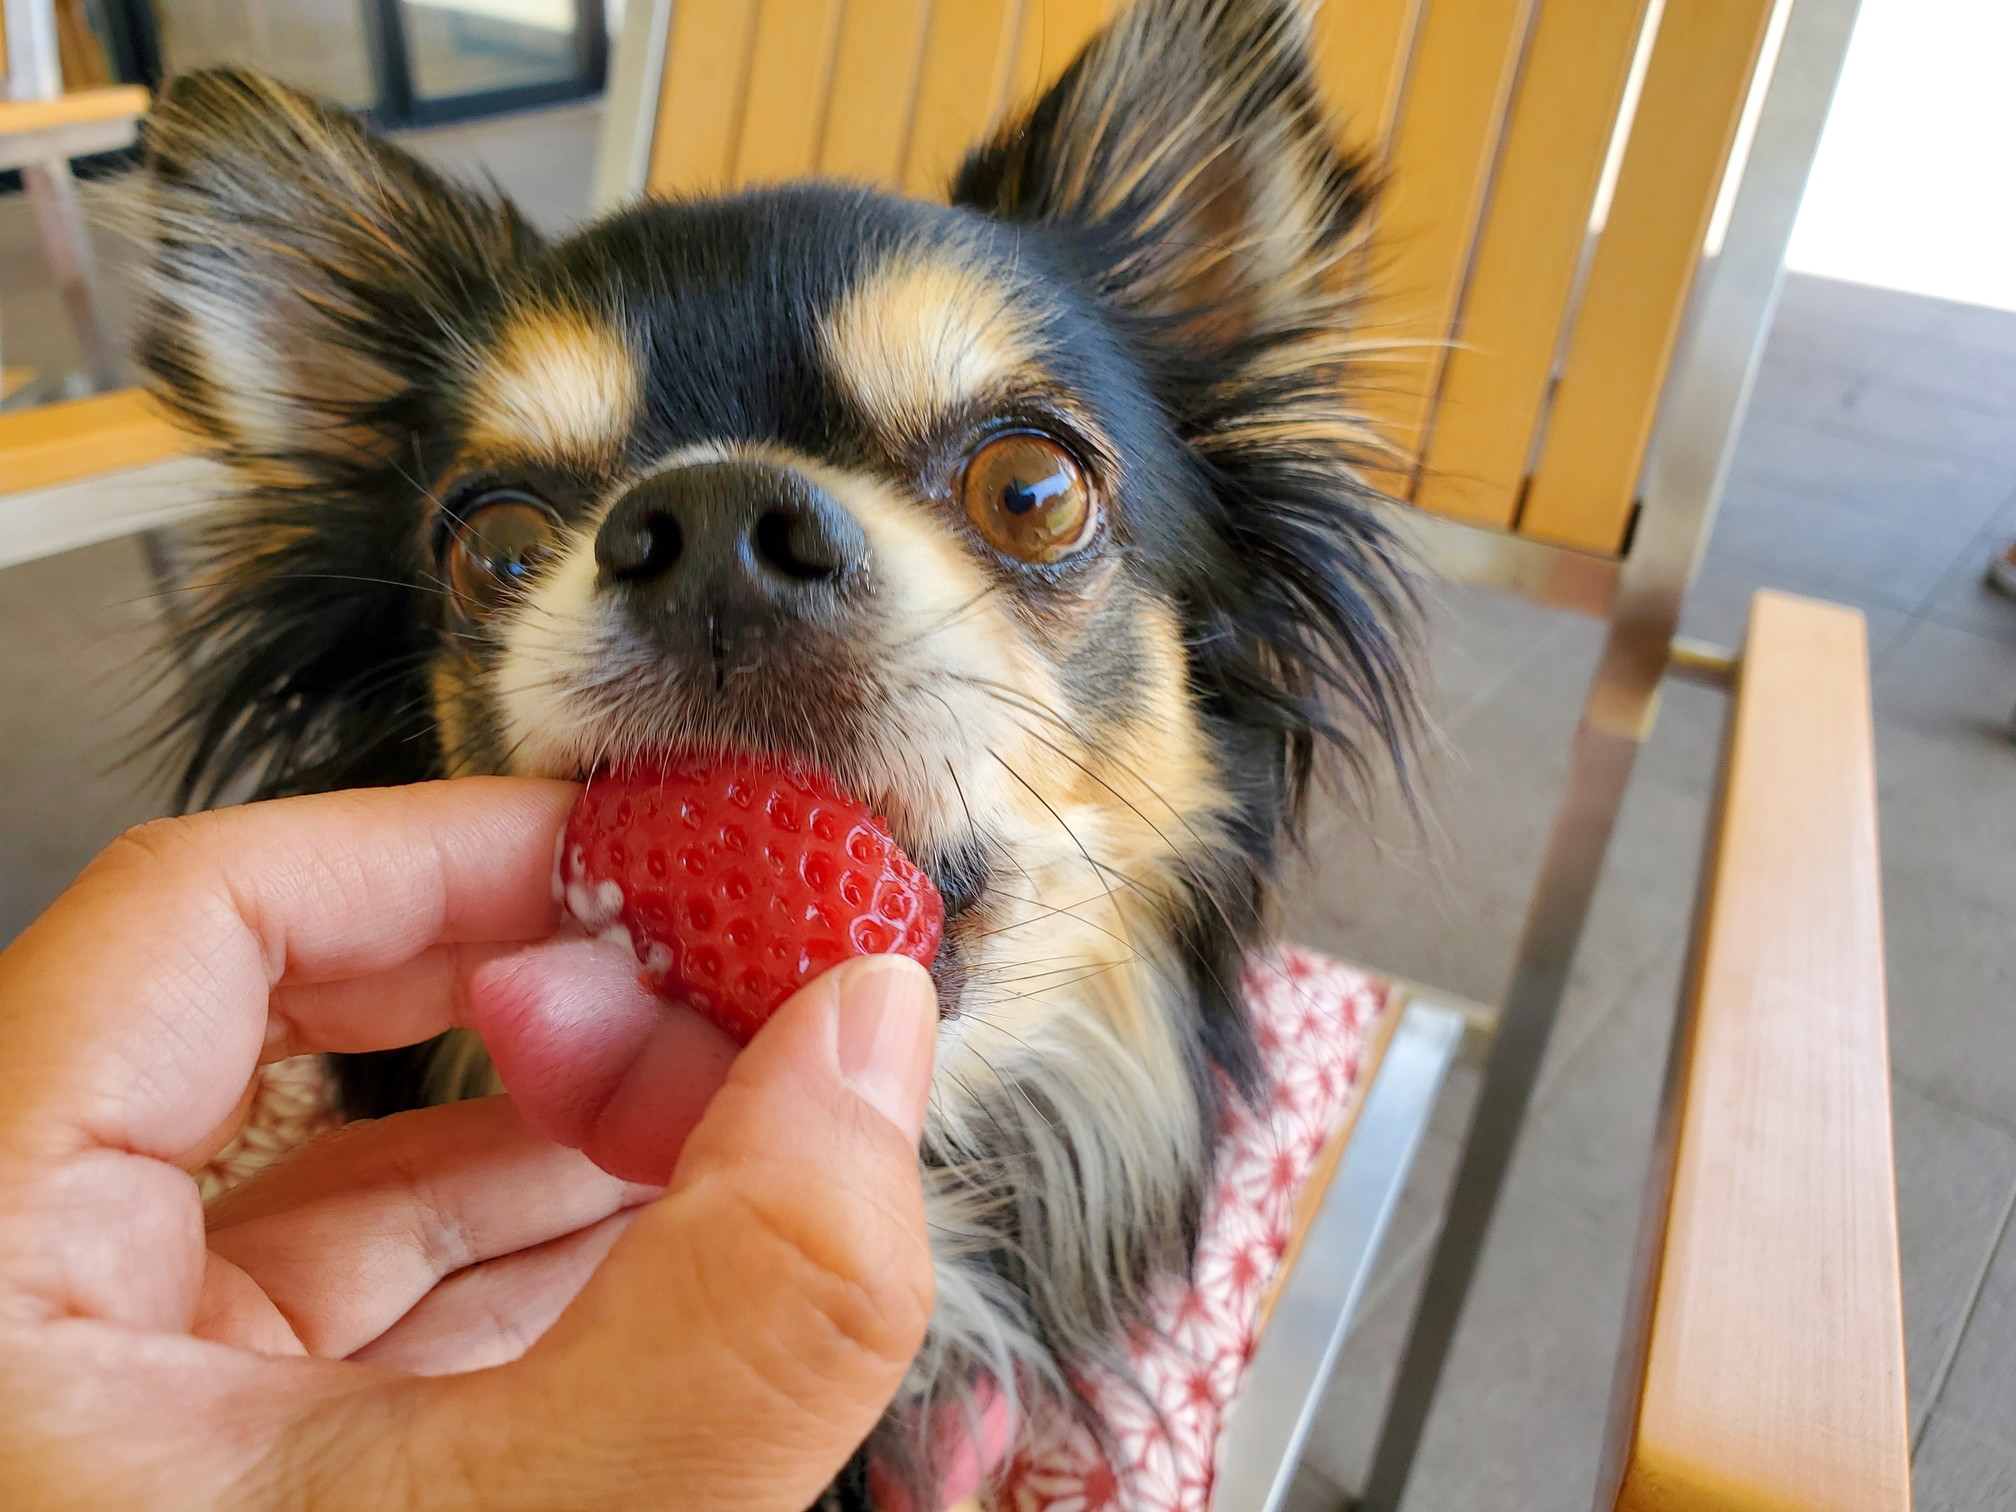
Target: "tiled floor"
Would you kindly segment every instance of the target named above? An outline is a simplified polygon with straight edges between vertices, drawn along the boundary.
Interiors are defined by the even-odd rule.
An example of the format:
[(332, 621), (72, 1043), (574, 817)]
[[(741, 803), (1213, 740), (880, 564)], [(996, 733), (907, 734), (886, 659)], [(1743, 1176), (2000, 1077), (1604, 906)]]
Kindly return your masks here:
[[(2016, 698), (2016, 607), (1978, 585), (1990, 549), (2016, 534), (2016, 316), (1796, 277), (1788, 288), (1726, 502), (1685, 616), (1688, 633), (1735, 641), (1751, 589), (1768, 584), (1854, 603), (1868, 614), (1874, 658), (1909, 1376), (1920, 1512), (2016, 1507), (2016, 941), (2016, 748), (2004, 735)], [(1720, 729), (1720, 695), (1674, 685), (1636, 775), (1546, 1073), (1407, 1505), (1414, 1512), (1581, 1509), (1590, 1504), (1640, 1194)], [(1418, 840), (1396, 816), (1370, 831), (1334, 814), (1314, 852), (1324, 860), (1292, 925), (1305, 939), (1488, 1000), (1497, 998), (1561, 774), (1567, 731), (1597, 645), (1595, 628), (1473, 593), (1447, 592), (1437, 620), (1439, 696), (1447, 745), (1432, 773), (1436, 833)], [(1403, 1210), (1395, 1245), (1333, 1381), (1301, 1490), (1312, 1510), (1360, 1479), (1473, 1080), (1453, 1084)]]
[[(2016, 534), (2016, 317), (1807, 278), (1791, 281), (1728, 500), (1686, 614), (1690, 634), (1736, 640), (1750, 590), (1765, 583), (1845, 600), (1868, 613), (1875, 653), (1910, 1378), (1921, 1512), (2016, 1507), (2016, 897), (2016, 750), (2001, 733), (2016, 698), (2016, 608), (1976, 586), (1991, 545)], [(1408, 1503), (1413, 1512), (1580, 1512), (1589, 1505), (1642, 1177), (1719, 736), (1721, 696), (1675, 685), (1638, 768), (1540, 1093)], [(1497, 997), (1563, 774), (1568, 733), (1597, 649), (1597, 627), (1474, 591), (1439, 592), (1433, 630), (1442, 745), (1427, 764), (1428, 820), (1419, 829), (1389, 802), (1326, 809), (1310, 852), (1323, 862), (1296, 897), (1291, 928), (1309, 941), (1485, 1001)], [(119, 541), (0, 574), (0, 797), (0, 940), (11, 935), (120, 826), (157, 810), (161, 792), (134, 768), (108, 770), (148, 702), (149, 674), (134, 660), (152, 619), (140, 550)], [(1367, 1308), (1345, 1352), (1297, 1491), (1296, 1512), (1317, 1512), (1358, 1479), (1473, 1081), (1459, 1073), (1445, 1098)], [(592, 110), (430, 133), (423, 147), (462, 168), (485, 162), (551, 226), (584, 214)]]

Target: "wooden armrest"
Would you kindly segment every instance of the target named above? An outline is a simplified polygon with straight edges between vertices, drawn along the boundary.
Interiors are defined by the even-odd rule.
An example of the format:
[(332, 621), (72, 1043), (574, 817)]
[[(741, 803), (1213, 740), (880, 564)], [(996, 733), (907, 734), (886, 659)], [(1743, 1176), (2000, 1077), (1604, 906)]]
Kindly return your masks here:
[(192, 452), (196, 443), (167, 419), (140, 389), (126, 389), (82, 399), (27, 408), (0, 415), (0, 495), (131, 468)]
[(1633, 1512), (1900, 1512), (1910, 1506), (1904, 1355), (1892, 1149), (1872, 743), (1864, 627), (1858, 612), (1766, 592), (1756, 596), (1738, 685), (1715, 843), (1699, 921), (1688, 1033), (1675, 1081), (1671, 1185), (1652, 1273), (1649, 1327), (1615, 1505)]
[(42, 100), (0, 101), (0, 136), (98, 122), (136, 119), (150, 109), (149, 91), (138, 85), (85, 89)]

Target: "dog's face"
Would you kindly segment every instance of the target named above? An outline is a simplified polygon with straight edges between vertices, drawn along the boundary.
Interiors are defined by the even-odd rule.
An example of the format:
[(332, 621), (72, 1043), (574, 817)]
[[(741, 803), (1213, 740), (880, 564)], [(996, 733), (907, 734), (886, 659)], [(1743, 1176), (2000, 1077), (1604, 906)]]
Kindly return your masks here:
[(476, 771), (583, 777), (602, 762), (669, 746), (791, 752), (822, 765), (880, 810), (947, 897), (945, 1085), (967, 1085), (1059, 1035), (1122, 1046), (1150, 1089), (1193, 1085), (1205, 1056), (1242, 1070), (1230, 981), (1317, 736), (1358, 724), (1391, 741), (1404, 721), (1393, 573), (1352, 468), (1366, 441), (1346, 401), (1345, 273), (1361, 189), (1334, 153), (1293, 49), (1292, 7), (1153, 3), (1120, 22), (1033, 112), (968, 161), (949, 207), (820, 185), (637, 208), (548, 247), (497, 202), (449, 186), (340, 115), (249, 75), (201, 74), (172, 86), (151, 131), (157, 295), (142, 351), (165, 400), (239, 468), (248, 493), (216, 535), (213, 586), (195, 621), (195, 782), (257, 768), (268, 791)]
[(448, 769), (582, 776), (603, 761), (666, 746), (797, 752), (885, 811), (902, 844), (937, 878), (952, 913), (942, 979), (958, 1005), (956, 1039), (1027, 1036), (1042, 1005), (1046, 954), (1060, 983), (1127, 956), (1128, 924), (1107, 894), (1130, 885), (1159, 894), (1182, 846), (1219, 845), (1229, 798), (1189, 683), (1179, 598), (1213, 546), (1181, 444), (1147, 398), (1146, 377), (1092, 302), (1042, 265), (1028, 238), (967, 212), (911, 206), (845, 190), (806, 188), (715, 204), (651, 207), (600, 228), (534, 265), (456, 394), (457, 452), (431, 481), (427, 549), (447, 587), (434, 685)]

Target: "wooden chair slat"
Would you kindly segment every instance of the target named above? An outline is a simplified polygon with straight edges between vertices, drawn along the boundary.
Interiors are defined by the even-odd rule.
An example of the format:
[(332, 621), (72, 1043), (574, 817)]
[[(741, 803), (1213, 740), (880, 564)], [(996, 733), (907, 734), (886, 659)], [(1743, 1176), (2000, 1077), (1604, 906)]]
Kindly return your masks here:
[(774, 181), (806, 174), (817, 168), (844, 0), (767, 0), (759, 7), (733, 180), (737, 183)]
[(1425, 0), (1324, 0), (1312, 19), (1311, 48), (1314, 65), (1347, 144), (1358, 149), (1382, 150), (1389, 139), (1400, 103)]
[[(1389, 157), (1391, 186), (1380, 212), (1373, 262), (1374, 293), (1368, 308), (1366, 334), (1394, 342), (1403, 357), (1380, 374), (1367, 406), (1374, 424), (1410, 459), (1417, 457), (1436, 395), (1498, 149), (1503, 120), (1531, 17), (1534, 0), (1441, 0), (1428, 5), (1414, 46)], [(1412, 496), (1412, 465), (1383, 481), (1397, 494)]]
[(0, 100), (0, 134), (31, 131), (96, 122), (135, 119), (145, 114), (151, 104), (147, 89), (136, 85), (77, 90), (46, 100)]
[(1430, 511), (1499, 527), (1510, 527), (1551, 383), (1553, 363), (1588, 239), (1591, 214), (1650, 0), (1548, 0), (1537, 21), (1511, 114), (1499, 170), (1461, 314), (1458, 342), (1449, 354), (1414, 501)]
[(1864, 622), (1855, 610), (1767, 592), (1756, 597), (1742, 664), (1694, 972), (1693, 1022), (1678, 1089), (1677, 1139), (1635, 1425), (1615, 1506), (1627, 1512), (1792, 1512), (1909, 1512), (1910, 1485), (1873, 754)]
[(46, 404), (0, 414), (0, 492), (24, 491), (132, 468), (196, 451), (196, 442), (172, 423), (141, 389), (130, 388), (81, 399)]
[(1021, 0), (938, 0), (933, 13), (917, 95), (915, 120), (902, 178), (903, 191), (924, 198), (940, 199), (964, 152), (984, 137), (996, 121), (1014, 60), (1023, 7)]
[(931, 0), (849, 0), (836, 46), (829, 106), (818, 162), (821, 173), (893, 187), (899, 184), (909, 139), (924, 46), (931, 17)]
[(718, 189), (730, 182), (735, 167), (747, 85), (753, 59), (758, 8), (748, 0), (679, 0), (672, 17), (646, 182), (647, 192), (664, 195)]
[(1540, 455), (1517, 526), (1520, 534), (1614, 555), (1624, 542), (1660, 395), (1716, 198), (1777, 0), (1667, 0), (1603, 234), (1591, 263), (1586, 291), (1574, 323)]

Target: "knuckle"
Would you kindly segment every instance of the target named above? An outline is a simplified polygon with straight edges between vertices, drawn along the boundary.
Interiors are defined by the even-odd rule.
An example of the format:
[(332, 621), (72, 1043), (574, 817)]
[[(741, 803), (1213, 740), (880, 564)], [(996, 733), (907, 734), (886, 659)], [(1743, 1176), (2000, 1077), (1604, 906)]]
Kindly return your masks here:
[(745, 1236), (768, 1252), (783, 1284), (805, 1310), (806, 1316), (841, 1352), (897, 1372), (907, 1366), (922, 1341), (933, 1307), (933, 1269), (921, 1232), (913, 1235), (887, 1210), (847, 1198), (837, 1189), (801, 1183), (781, 1189), (725, 1187), (722, 1192)]
[(177, 815), (153, 819), (128, 828), (110, 843), (91, 864), (86, 872), (107, 871), (180, 865), (201, 846), (203, 835), (209, 827), (204, 815), (182, 816)]

